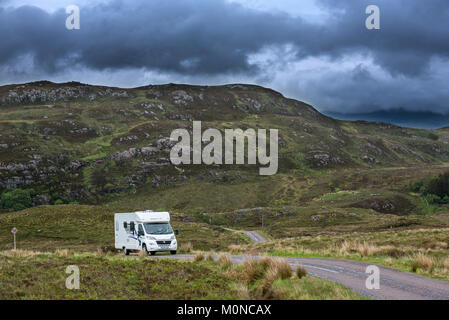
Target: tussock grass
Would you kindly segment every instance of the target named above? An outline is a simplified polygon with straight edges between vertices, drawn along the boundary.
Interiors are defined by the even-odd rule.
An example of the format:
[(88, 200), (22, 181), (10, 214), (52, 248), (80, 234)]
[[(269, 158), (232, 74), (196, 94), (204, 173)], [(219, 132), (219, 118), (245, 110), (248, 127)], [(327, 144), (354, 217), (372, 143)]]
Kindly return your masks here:
[(55, 254), (61, 257), (68, 257), (69, 255), (69, 250), (67, 249), (57, 249), (55, 252)]
[(194, 257), (193, 260), (194, 262), (203, 261), (205, 258), (204, 254), (200, 252), (201, 253), (197, 253)]
[(234, 285), (233, 287), (236, 292), (238, 299), (245, 300), (250, 300), (251, 298), (251, 294), (249, 289), (247, 285), (243, 283), (240, 282), (235, 284)]
[(241, 251), (242, 247), (241, 245), (229, 245), (228, 248), (229, 252), (233, 254), (239, 253)]
[(17, 257), (21, 258), (32, 257), (40, 255), (47, 255), (51, 253), (45, 252), (36, 251), (30, 250), (24, 250), (18, 249), (16, 250), (10, 250), (0, 251), (0, 255), (7, 257)]
[[(239, 299), (239, 295), (229, 286), (237, 281), (223, 274), (220, 269), (210, 264), (202, 264), (161, 259), (126, 259), (122, 256), (98, 256), (94, 253), (74, 254), (67, 257), (58, 255), (54, 253), (44, 254), (29, 251), (11, 252), (2, 251), (0, 258), (0, 297), (7, 300), (26, 299), (49, 299), (53, 300), (66, 299), (104, 299), (109, 300), (120, 299), (129, 300), (156, 299), (160, 300), (173, 299)], [(80, 290), (67, 290), (64, 285), (67, 275), (64, 271), (68, 265), (79, 265), (81, 270)], [(5, 255), (9, 255), (8, 259), (1, 257)]]
[(348, 292), (343, 286), (320, 279), (312, 277), (306, 277), (307, 273), (303, 267), (299, 266), (296, 272), (297, 277), (292, 277), (292, 269), (285, 259), (276, 259), (264, 257), (258, 260), (254, 259), (248, 259), (241, 265), (233, 265), (231, 269), (227, 271), (228, 276), (237, 279), (241, 279), (242, 282), (235, 288), (238, 292), (239, 297), (246, 299), (330, 299), (329, 293), (331, 293), (332, 299), (361, 299), (361, 296), (352, 292)]
[(303, 267), (305, 266), (300, 265), (298, 267), (297, 265), (296, 271), (296, 275), (299, 279), (303, 279), (302, 278), (307, 276), (307, 272), (305, 268)]
[(416, 256), (412, 262), (412, 272), (416, 272), (418, 268), (424, 269), (425, 270), (431, 274), (433, 270), (435, 265), (435, 262), (433, 258), (429, 257), (424, 254), (420, 252), (416, 255)]
[(138, 256), (141, 257), (147, 257), (148, 255), (148, 253), (143, 250), (141, 250), (138, 252)]
[(251, 259), (247, 259), (242, 265), (242, 268), (243, 276), (245, 280), (248, 285), (252, 284), (256, 281), (262, 278), (263, 278), (264, 274), (265, 274), (266, 268), (263, 264), (259, 263), (256, 259), (250, 258)]
[[(259, 260), (249, 260), (240, 265), (232, 264), (228, 255), (221, 255), (218, 261), (207, 261), (203, 263), (195, 263), (191, 261), (182, 261), (138, 259), (126, 259), (121, 255), (115, 255), (91, 253), (78, 253), (62, 254), (20, 250), (0, 251), (0, 257), (9, 257), (0, 259), (0, 296), (6, 299), (154, 299), (304, 299), (361, 299), (361, 296), (342, 286), (317, 278), (307, 280), (294, 277), (285, 277), (288, 272), (284, 273), (284, 263), (275, 259), (266, 258)], [(66, 275), (64, 271), (68, 264), (82, 265), (81, 291), (62, 290)], [(197, 258), (202, 256), (204, 261), (204, 253), (198, 253)], [(223, 269), (223, 264), (229, 266)], [(248, 277), (248, 271), (253, 275)], [(14, 277), (9, 276), (14, 272)], [(247, 279), (252, 279), (250, 284)]]
[(269, 241), (265, 243), (252, 244), (245, 246), (247, 251), (253, 250), (275, 256), (320, 257), (353, 260), (382, 265), (405, 271), (412, 271), (422, 275), (442, 279), (449, 280), (449, 252), (447, 236), (449, 229), (445, 228), (417, 228), (419, 229), (381, 232), (334, 234), (327, 236), (307, 236)]
[(232, 265), (233, 263), (231, 259), (228, 255), (222, 254), (218, 257), (218, 262), (225, 267), (228, 267)]
[(283, 259), (271, 259), (270, 261), (269, 268), (269, 272), (275, 273), (274, 274), (276, 278), (284, 279), (289, 279), (292, 275), (292, 269), (289, 263)]
[(190, 253), (193, 249), (192, 243), (190, 242), (185, 242), (187, 243), (182, 243), (179, 248), (179, 251), (185, 253)]
[(378, 248), (375, 246), (366, 242), (361, 243), (357, 244), (356, 250), (360, 253), (362, 257), (369, 256), (371, 256)]
[(441, 266), (446, 269), (449, 269), (449, 257), (445, 259), (441, 262)]

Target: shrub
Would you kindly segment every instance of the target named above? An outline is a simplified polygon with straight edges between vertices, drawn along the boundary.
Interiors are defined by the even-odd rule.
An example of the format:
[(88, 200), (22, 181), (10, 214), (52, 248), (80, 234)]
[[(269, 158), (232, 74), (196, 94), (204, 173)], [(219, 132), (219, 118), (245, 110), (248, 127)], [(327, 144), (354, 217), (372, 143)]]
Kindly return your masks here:
[(445, 204), (449, 204), (449, 196), (447, 195), (445, 195), (442, 200), (441, 202)]
[(439, 203), (443, 200), (437, 195), (433, 194), (427, 194), (425, 197), (426, 201), (430, 204), (434, 204)]
[(423, 187), (423, 182), (421, 181), (415, 181), (412, 185), (412, 187), (411, 187), (414, 192), (421, 192), (421, 188)]
[(28, 208), (32, 206), (32, 200), (33, 190), (14, 189), (14, 190), (7, 192), (3, 193), (0, 198), (0, 208), (8, 210), (9, 212), (22, 210)]

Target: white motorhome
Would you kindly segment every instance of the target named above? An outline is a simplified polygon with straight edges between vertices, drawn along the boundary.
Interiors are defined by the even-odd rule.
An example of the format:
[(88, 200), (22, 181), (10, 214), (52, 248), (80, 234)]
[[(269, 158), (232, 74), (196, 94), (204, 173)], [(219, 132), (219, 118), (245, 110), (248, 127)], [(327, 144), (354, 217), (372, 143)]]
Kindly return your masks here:
[(176, 254), (177, 250), (177, 241), (175, 235), (178, 235), (178, 230), (173, 230), (170, 224), (170, 214), (167, 212), (155, 212), (149, 210), (130, 213), (119, 213), (115, 214), (115, 248), (122, 250), (128, 256), (130, 252), (137, 251), (145, 251), (153, 255), (160, 251), (168, 251), (172, 254)]

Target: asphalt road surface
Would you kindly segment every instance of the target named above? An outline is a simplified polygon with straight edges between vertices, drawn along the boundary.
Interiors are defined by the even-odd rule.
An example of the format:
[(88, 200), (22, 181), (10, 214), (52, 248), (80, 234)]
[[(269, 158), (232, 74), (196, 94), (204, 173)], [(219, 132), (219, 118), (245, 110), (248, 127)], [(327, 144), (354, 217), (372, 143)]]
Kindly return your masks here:
[[(424, 277), (414, 274), (396, 270), (381, 266), (377, 266), (380, 272), (380, 289), (367, 289), (366, 282), (370, 275), (367, 271), (368, 264), (360, 262), (333, 259), (315, 258), (277, 257), (286, 260), (295, 271), (297, 266), (301, 265), (305, 267), (309, 275), (339, 283), (367, 297), (378, 300), (449, 300), (449, 282)], [(191, 259), (195, 256), (182, 254), (176, 255), (167, 255), (160, 253), (150, 258), (162, 259), (166, 258), (177, 259)], [(239, 255), (229, 255), (233, 262), (237, 264), (241, 263), (248, 259), (261, 259), (261, 256)], [(254, 242), (263, 242), (267, 240), (255, 231), (245, 232)], [(213, 257), (218, 260), (218, 255)]]
[(253, 231), (244, 231), (243, 233), (249, 237), (253, 242), (257, 243), (266, 242), (267, 240), (266, 238), (261, 235), (257, 232)]

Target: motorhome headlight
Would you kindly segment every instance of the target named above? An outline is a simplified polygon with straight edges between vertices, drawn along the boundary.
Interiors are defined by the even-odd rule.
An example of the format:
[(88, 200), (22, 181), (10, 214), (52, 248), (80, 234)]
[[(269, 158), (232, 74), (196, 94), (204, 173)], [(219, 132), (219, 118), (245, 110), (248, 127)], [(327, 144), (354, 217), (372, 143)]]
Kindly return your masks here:
[(175, 240), (175, 238), (176, 240), (175, 235), (172, 235), (170, 239), (173, 240)]
[(155, 237), (151, 236), (147, 236), (147, 239), (150, 240), (157, 240)]

